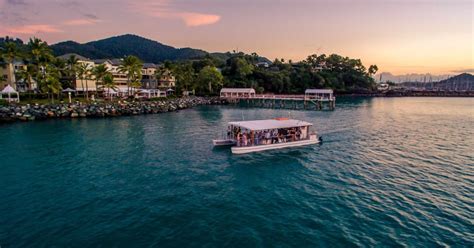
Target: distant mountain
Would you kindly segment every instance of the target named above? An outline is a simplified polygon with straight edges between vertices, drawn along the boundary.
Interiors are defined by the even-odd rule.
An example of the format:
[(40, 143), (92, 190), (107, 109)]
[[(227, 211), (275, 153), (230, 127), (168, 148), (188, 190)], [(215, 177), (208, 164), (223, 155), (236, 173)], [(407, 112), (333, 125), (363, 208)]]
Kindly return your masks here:
[(434, 82), (446, 79), (453, 75), (433, 75), (428, 73), (426, 74), (418, 74), (414, 73), (401, 75), (394, 75), (388, 72), (383, 72), (379, 74), (378, 74), (374, 77), (377, 83), (378, 82), (383, 82), (390, 81), (395, 83), (412, 82)]
[(474, 76), (468, 73), (464, 73), (459, 75), (451, 77), (447, 79), (436, 82), (429, 82), (425, 83), (419, 82), (406, 82), (399, 84), (402, 86), (408, 88), (413, 88), (429, 90), (455, 91), (474, 91)]
[(114, 58), (120, 58), (129, 55), (134, 55), (146, 62), (158, 63), (167, 60), (180, 60), (197, 58), (205, 56), (208, 53), (202, 50), (189, 48), (176, 48), (159, 43), (159, 42), (144, 38), (136, 35), (128, 34), (90, 42), (82, 44), (72, 41), (67, 41), (51, 45), (54, 54), (58, 56), (70, 53), (78, 54), (91, 59)]
[(435, 87), (439, 89), (446, 90), (459, 90), (474, 91), (474, 77), (472, 74), (464, 73), (459, 75), (458, 75), (439, 82), (435, 83)]

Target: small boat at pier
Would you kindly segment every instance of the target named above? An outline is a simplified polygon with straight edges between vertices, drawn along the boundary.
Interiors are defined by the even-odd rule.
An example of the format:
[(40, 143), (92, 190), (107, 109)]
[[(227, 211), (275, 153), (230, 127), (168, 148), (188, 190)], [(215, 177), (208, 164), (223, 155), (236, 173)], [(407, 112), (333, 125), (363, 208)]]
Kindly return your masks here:
[(228, 125), (226, 138), (213, 140), (214, 146), (232, 146), (231, 150), (233, 154), (242, 154), (261, 151), (309, 145), (319, 143), (321, 140), (316, 133), (310, 130), (313, 124), (311, 123), (299, 120), (284, 118), (275, 118), (277, 119), (257, 120), (247, 121), (229, 122)]

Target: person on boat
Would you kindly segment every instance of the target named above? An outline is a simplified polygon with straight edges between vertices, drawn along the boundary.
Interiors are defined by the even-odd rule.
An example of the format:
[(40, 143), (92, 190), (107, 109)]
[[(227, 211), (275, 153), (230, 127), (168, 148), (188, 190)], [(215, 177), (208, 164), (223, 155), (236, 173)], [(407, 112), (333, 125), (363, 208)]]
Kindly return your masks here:
[(238, 131), (236, 137), (237, 137), (236, 141), (237, 139), (237, 146), (241, 146), (241, 133), (239, 132)]
[(247, 146), (247, 134), (245, 133), (243, 134), (242, 143), (243, 143), (242, 146)]
[(269, 144), (270, 143), (271, 135), (270, 131), (269, 130), (265, 130), (265, 144)]
[(272, 144), (277, 143), (278, 143), (278, 131), (279, 130), (275, 129), (273, 130), (272, 131)]

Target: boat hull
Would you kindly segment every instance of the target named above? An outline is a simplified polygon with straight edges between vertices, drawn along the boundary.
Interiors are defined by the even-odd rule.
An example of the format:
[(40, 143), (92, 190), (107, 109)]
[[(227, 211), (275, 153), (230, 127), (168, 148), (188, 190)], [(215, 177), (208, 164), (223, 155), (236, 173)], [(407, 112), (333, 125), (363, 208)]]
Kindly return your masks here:
[(297, 147), (315, 144), (319, 143), (319, 139), (308, 139), (310, 140), (306, 140), (291, 142), (281, 143), (266, 145), (262, 145), (246, 147), (232, 147), (231, 150), (233, 154), (244, 154), (248, 153), (264, 151), (269, 150), (280, 149), (293, 147)]
[(232, 146), (236, 144), (236, 141), (234, 140), (213, 140), (213, 145), (217, 147), (222, 146)]

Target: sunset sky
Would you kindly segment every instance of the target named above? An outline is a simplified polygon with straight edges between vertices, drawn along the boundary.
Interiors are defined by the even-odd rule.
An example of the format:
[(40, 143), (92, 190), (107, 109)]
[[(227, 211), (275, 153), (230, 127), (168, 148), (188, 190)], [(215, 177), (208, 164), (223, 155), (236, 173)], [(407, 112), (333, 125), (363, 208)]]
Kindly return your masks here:
[(423, 73), (446, 74), (460, 72), (474, 72), (474, 17), (474, 5), (472, 0), (150, 0), (146, 1), (124, 0), (0, 0), (0, 36), (7, 35), (24, 39), (34, 36), (44, 39), (50, 44), (66, 40), (85, 42), (122, 34), (131, 33), (149, 38), (171, 46), (200, 48), (209, 51), (233, 51), (256, 52), (271, 59), (278, 57), (296, 61), (304, 59), (309, 54), (334, 53), (361, 59), (365, 65), (377, 64), (380, 70), (396, 74), (413, 73)]

